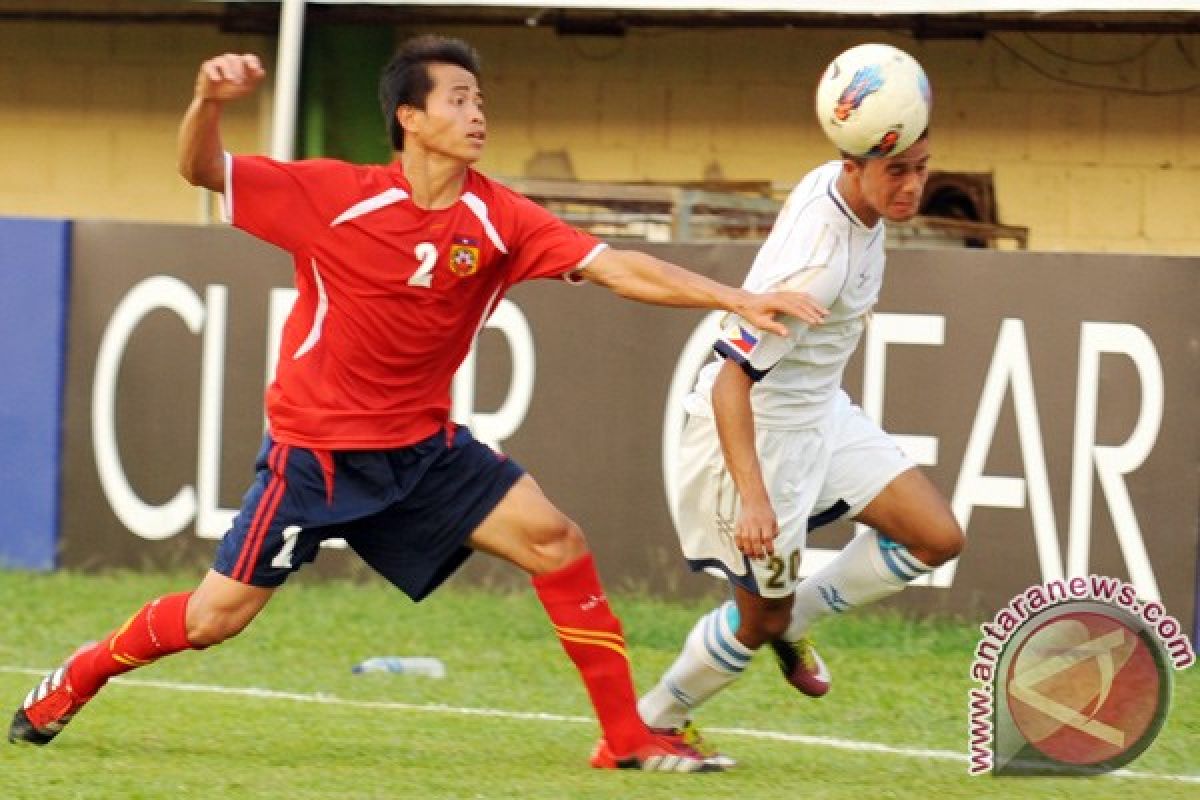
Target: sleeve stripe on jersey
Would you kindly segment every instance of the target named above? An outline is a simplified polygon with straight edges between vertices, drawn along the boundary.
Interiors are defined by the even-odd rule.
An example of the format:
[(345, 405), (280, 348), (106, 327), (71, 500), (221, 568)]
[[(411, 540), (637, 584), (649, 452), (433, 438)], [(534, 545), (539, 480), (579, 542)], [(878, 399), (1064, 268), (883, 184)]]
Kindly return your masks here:
[(311, 350), (318, 342), (321, 336), (323, 325), (328, 309), (328, 298), (315, 259), (311, 263), (318, 296), (318, 301), (311, 329), (307, 337), (293, 355), (293, 360), (297, 360)]
[(478, 218), (482, 224), (485, 232), (494, 245), (501, 252), (507, 255), (508, 249), (488, 217), (488, 210), (485, 202), (472, 192), (465, 192), (460, 199)]
[(600, 242), (593, 247), (580, 261), (576, 267), (576, 269), (583, 269), (590, 265), (590, 264), (599, 254), (601, 252), (609, 247), (608, 243)]
[(382, 192), (359, 202), (339, 214), (330, 224), (331, 228), (343, 223), (373, 212), (392, 204), (398, 203), (409, 197), (408, 193), (401, 189), (392, 187)]
[(584, 283), (585, 279), (582, 274), (582, 270), (589, 266), (602, 251), (610, 247), (607, 243), (601, 242), (594, 246), (580, 261), (576, 267), (563, 274), (563, 280), (570, 284), (575, 285)]
[(762, 380), (767, 374), (769, 370), (759, 370), (753, 367), (741, 351), (726, 340), (717, 340), (713, 347), (714, 351), (723, 357), (732, 360), (755, 382)]

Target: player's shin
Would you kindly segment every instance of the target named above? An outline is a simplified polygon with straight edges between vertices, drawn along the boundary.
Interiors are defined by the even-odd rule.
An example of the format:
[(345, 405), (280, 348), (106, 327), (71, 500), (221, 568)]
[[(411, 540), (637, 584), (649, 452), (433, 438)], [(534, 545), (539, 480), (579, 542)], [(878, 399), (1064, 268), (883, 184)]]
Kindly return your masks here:
[(857, 536), (826, 566), (800, 582), (796, 589), (791, 623), (783, 638), (787, 641), (799, 641), (821, 614), (840, 613), (877, 601), (900, 592), (910, 581), (930, 572), (932, 568), (918, 560), (903, 546), (872, 530)]
[(652, 741), (650, 733), (638, 715), (631, 673), (620, 622), (611, 610), (600, 583), (591, 554), (586, 554), (575, 561), (553, 572), (532, 577), (533, 586), (553, 625), (563, 648), (576, 666), (585, 684), (608, 745), (618, 754), (631, 753)]
[(658, 683), (639, 702), (639, 712), (648, 725), (654, 728), (678, 729), (683, 727), (692, 709), (702, 704), (738, 678), (749, 664), (754, 652), (738, 641), (734, 635), (739, 624), (737, 607), (730, 601), (707, 614), (698, 621), (688, 636), (680, 654)]
[(186, 610), (191, 592), (163, 596), (146, 604), (123, 625), (101, 641), (81, 651), (71, 660), (68, 671), (68, 679), (73, 691), (82, 697), (91, 697), (112, 677), (149, 664), (166, 655), (193, 648), (186, 636)]

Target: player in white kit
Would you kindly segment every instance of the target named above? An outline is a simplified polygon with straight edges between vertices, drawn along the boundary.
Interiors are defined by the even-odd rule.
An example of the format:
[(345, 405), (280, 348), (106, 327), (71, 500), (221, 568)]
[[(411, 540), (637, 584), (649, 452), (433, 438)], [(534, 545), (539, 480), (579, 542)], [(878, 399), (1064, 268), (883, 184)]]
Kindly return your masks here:
[[(927, 134), (898, 155), (867, 159), (847, 157), (815, 168), (793, 190), (743, 284), (755, 292), (785, 288), (807, 292), (830, 312), (816, 328), (792, 320), (788, 337), (757, 330), (738, 318), (728, 318), (714, 347), (720, 358), (705, 367), (685, 404), (688, 412), (679, 465), (680, 490), (676, 509), (682, 550), (692, 569), (720, 570), (729, 578), (735, 597), (698, 620), (676, 661), (638, 704), (647, 725), (696, 736), (690, 712), (740, 676), (757, 649), (770, 642), (790, 683), (806, 695), (821, 696), (829, 689), (829, 671), (804, 635), (819, 615), (848, 610), (899, 592), (907, 583), (960, 554), (964, 536), (945, 499), (893, 440), (857, 407), (840, 387), (845, 366), (857, 346), (883, 283), (885, 220), (902, 221), (915, 216), (927, 176), (929, 141)], [(841, 517), (850, 517), (874, 529), (853, 539), (827, 566), (799, 582), (798, 573), (808, 531)]]

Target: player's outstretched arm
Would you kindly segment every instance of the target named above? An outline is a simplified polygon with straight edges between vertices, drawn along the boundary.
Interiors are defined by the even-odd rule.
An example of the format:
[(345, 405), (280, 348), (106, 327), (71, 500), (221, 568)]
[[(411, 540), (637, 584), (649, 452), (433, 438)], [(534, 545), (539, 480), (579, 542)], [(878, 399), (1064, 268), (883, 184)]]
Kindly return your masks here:
[(179, 132), (177, 149), (179, 172), (190, 184), (223, 193), (225, 187), (224, 151), (219, 128), (221, 110), (225, 102), (252, 94), (266, 74), (257, 56), (252, 54), (225, 54), (203, 62), (197, 74), (193, 99), (184, 115)]
[(777, 314), (792, 315), (810, 326), (821, 323), (828, 312), (807, 293), (791, 291), (760, 293), (730, 287), (640, 251), (608, 249), (600, 252), (581, 272), (582, 276), (592, 282), (610, 289), (620, 296), (655, 305), (726, 310), (735, 313), (754, 326), (784, 336), (789, 335), (786, 326), (774, 319)]
[(744, 555), (754, 558), (774, 554), (774, 540), (778, 533), (778, 524), (765, 483), (756, 446), (755, 424), (750, 394), (754, 382), (736, 362), (727, 359), (722, 365), (712, 388), (712, 400), (716, 425), (726, 467), (733, 480), (741, 501), (735, 532), (735, 544)]

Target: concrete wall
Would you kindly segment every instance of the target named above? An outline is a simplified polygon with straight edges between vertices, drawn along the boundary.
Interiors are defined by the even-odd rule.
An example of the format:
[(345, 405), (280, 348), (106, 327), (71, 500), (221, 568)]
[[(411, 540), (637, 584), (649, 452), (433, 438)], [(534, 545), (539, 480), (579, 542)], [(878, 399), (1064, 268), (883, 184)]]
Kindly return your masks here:
[[(925, 63), (935, 88), (936, 168), (993, 173), (1001, 222), (1030, 227), (1033, 249), (1189, 254), (1200, 250), (1200, 227), (1191, 223), (1200, 195), (1200, 101), (1196, 93), (1153, 94), (1200, 83), (1200, 36), (1002, 34), (982, 41), (919, 41), (867, 31), (741, 30), (634, 30), (624, 38), (562, 37), (541, 28), (444, 29), (474, 41), (485, 57), (485, 82), (492, 135), (483, 168), (498, 176), (569, 170), (582, 180), (642, 181), (757, 180), (788, 187), (830, 152), (809, 111), (813, 81), (829, 58), (851, 43), (883, 39), (907, 48)], [(0, 167), (0, 214), (194, 221), (203, 218), (200, 195), (184, 185), (174, 172), (174, 128), (189, 98), (195, 67), (203, 57), (227, 49), (256, 51), (274, 63), (271, 37), (222, 35), (210, 26), (0, 22), (0, 143), (7, 155)], [(226, 129), (229, 147), (241, 151), (265, 149), (270, 109), (269, 88), (256, 99), (230, 108)], [(1085, 83), (1114, 87), (1108, 91), (1080, 87)]]
[[(0, 21), (0, 194), (0, 215), (162, 220), (195, 222), (203, 219), (204, 193), (189, 187), (175, 172), (176, 125), (190, 100), (196, 68), (204, 57), (229, 49), (253, 51), (273, 59), (273, 41), (259, 37), (222, 35), (209, 25), (115, 25), (87, 23)], [(241, 151), (265, 151), (269, 141), (270, 95), (263, 92), (256, 100), (229, 107), (224, 134), (228, 148)]]

